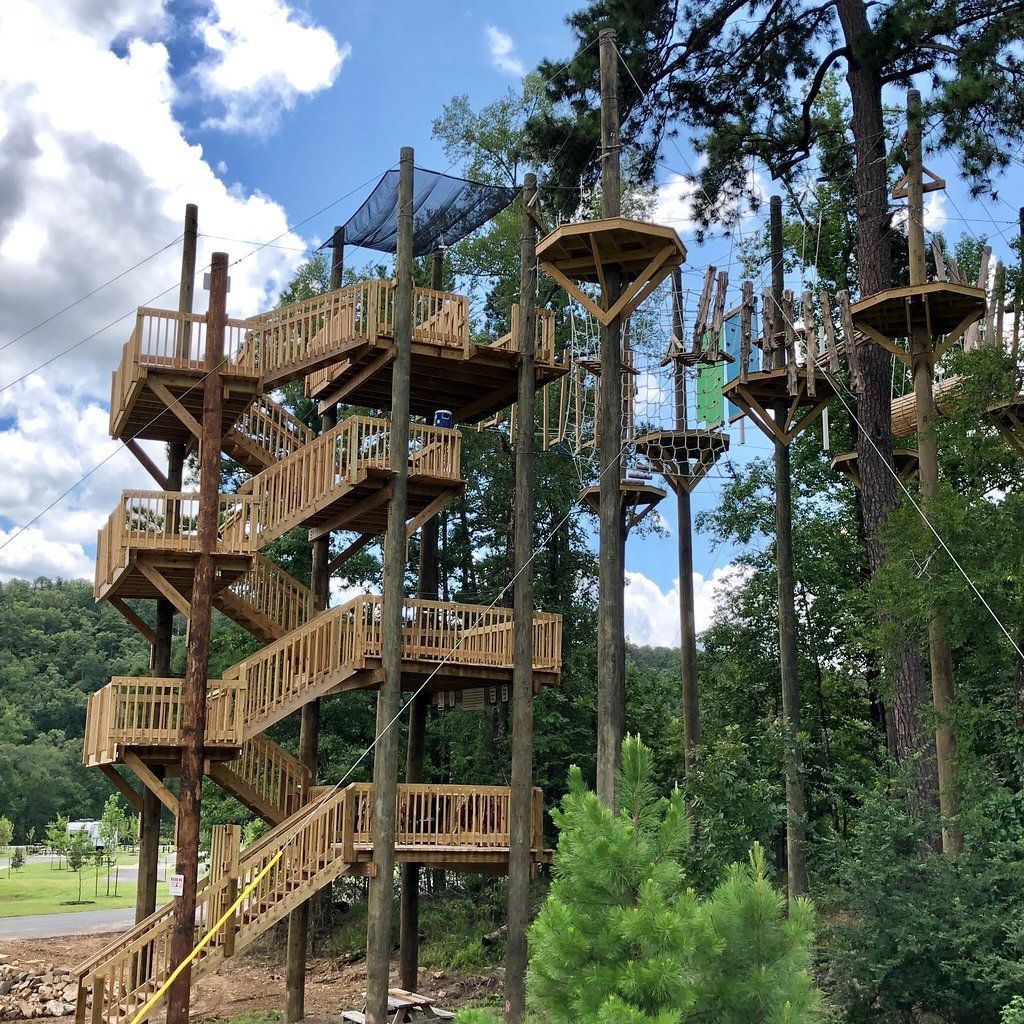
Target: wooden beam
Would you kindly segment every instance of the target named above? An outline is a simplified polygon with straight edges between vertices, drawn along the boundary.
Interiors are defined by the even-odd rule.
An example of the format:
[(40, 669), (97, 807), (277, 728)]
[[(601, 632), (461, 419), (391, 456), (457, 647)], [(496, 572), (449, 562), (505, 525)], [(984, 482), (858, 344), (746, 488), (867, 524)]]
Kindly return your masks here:
[(155, 642), (155, 631), (135, 612), (129, 607), (123, 599), (117, 596), (111, 596), (108, 600), (111, 605), (117, 609), (128, 622), (134, 626), (152, 646)]
[(346, 397), (395, 359), (396, 351), (394, 344), (387, 346), (382, 353), (368, 363), (347, 381), (337, 388), (319, 403), (318, 410), (321, 414), (328, 409), (345, 400)]
[(191, 605), (177, 589), (171, 585), (161, 573), (146, 561), (138, 560), (135, 564), (138, 569), (168, 601), (172, 603), (179, 612), (187, 618), (191, 618)]
[(856, 329), (870, 338), (897, 357), (908, 366), (911, 366), (911, 357), (904, 349), (897, 345), (890, 339), (880, 333), (873, 327), (865, 323), (858, 323), (855, 318), (853, 322)]
[(373, 539), (375, 535), (368, 533), (362, 533), (328, 563), (328, 576), (332, 575), (346, 563), (348, 559), (360, 551)]
[(141, 813), (143, 808), (143, 799), (123, 776), (110, 764), (101, 764), (99, 768), (117, 790), (127, 799), (129, 803), (137, 812)]
[(157, 466), (134, 437), (125, 442), (125, 446), (137, 459), (148, 472), (161, 489), (170, 490), (167, 477)]
[(179, 809), (178, 799), (137, 755), (129, 750), (124, 753), (124, 762), (138, 777), (143, 784), (154, 793), (175, 818), (177, 818)]
[(511, 400), (516, 394), (517, 387), (514, 383), (504, 387), (497, 391), (491, 391), (453, 413), (453, 419), (457, 422), (465, 422), (473, 418), (482, 410), (490, 407), (496, 402), (504, 403)]
[(197, 421), (163, 383), (150, 376), (145, 379), (149, 387), (164, 403), (168, 410), (178, 418), (197, 440), (202, 438), (202, 427)]
[(451, 501), (459, 496), (461, 490), (444, 491), (425, 508), (408, 522), (406, 528), (406, 536), (409, 537), (418, 529)]
[(390, 485), (369, 496), (340, 514), (332, 520), (309, 530), (309, 541), (314, 541), (336, 530), (344, 529), (346, 524), (366, 513), (375, 509), (391, 500), (392, 494), (392, 487)]

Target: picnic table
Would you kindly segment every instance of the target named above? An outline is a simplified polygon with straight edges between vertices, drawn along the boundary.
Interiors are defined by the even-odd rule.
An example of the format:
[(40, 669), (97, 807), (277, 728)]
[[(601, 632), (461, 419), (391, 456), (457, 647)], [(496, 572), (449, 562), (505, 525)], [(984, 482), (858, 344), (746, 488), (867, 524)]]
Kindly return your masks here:
[[(436, 1020), (448, 1020), (454, 1017), (454, 1013), (435, 1007), (431, 997), (397, 988), (389, 988), (388, 993), (388, 1024), (421, 1024), (421, 1022)], [(365, 1001), (361, 1011), (343, 1011), (342, 1018), (355, 1024), (366, 1024), (366, 1006)]]

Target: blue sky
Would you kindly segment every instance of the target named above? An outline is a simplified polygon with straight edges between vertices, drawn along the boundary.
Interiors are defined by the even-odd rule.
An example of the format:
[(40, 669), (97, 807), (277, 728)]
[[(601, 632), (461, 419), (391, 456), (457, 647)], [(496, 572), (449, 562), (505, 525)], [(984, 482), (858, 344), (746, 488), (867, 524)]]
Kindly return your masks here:
[[(179, 255), (175, 240), (186, 201), (200, 203), (201, 260), (218, 247), (238, 258), (266, 239), (280, 238), (232, 269), (232, 311), (245, 315), (267, 308), (306, 250), (349, 216), (379, 174), (396, 163), (400, 146), (413, 145), (418, 165), (445, 171), (449, 165), (429, 127), (449, 98), (465, 92), (477, 108), (505, 93), (542, 57), (567, 57), (573, 42), (563, 17), (578, 4), (527, 0), (519, 4), (326, 2), (291, 0), (107, 0), (101, 6), (84, 0), (5, 0), (0, 25), (0, 346), (133, 265), (140, 266), (0, 353), (0, 576), (89, 575), (96, 530), (112, 509), (120, 488), (152, 486), (142, 470), (105, 434), (109, 379), (130, 329), (130, 312), (140, 304), (173, 305)], [(677, 629), (675, 511), (671, 498), (660, 507), (669, 536), (629, 542), (628, 555), (630, 633), (639, 641), (672, 642)], [(953, 240), (963, 231), (992, 237), (998, 255), (1007, 256), (1024, 179), (1018, 162), (1003, 183), (1001, 201), (970, 201), (950, 159), (928, 161), (951, 182), (948, 193), (932, 201), (929, 222)], [(716, 237), (698, 248), (687, 215), (686, 184), (677, 177), (696, 161), (683, 141), (664, 152), (656, 216), (677, 228), (688, 245), (687, 284), (698, 282), (706, 263), (735, 264), (735, 242)], [(726, 570), (734, 551), (711, 552), (699, 537), (696, 546), (700, 621), (713, 613), (711, 578)], [(765, 439), (748, 426), (745, 446), (733, 432), (733, 459), (738, 462), (769, 450)], [(716, 473), (695, 492), (695, 511), (714, 501), (724, 481)], [(758, 229), (764, 213), (743, 220), (743, 233)], [(355, 193), (316, 218), (309, 215), (349, 193)]]

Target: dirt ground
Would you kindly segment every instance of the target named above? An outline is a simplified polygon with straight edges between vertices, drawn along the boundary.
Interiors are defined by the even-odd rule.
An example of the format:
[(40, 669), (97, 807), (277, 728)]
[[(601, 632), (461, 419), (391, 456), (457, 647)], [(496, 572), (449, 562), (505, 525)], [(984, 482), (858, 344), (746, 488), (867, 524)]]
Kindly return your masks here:
[[(191, 1020), (197, 1022), (211, 1022), (231, 1019), (245, 1013), (283, 1009), (285, 962), (267, 951), (268, 947), (246, 951), (222, 965), (214, 974), (202, 977), (193, 990)], [(315, 955), (309, 959), (306, 988), (306, 1011), (312, 1023), (337, 1021), (342, 1010), (361, 1008), (366, 984), (366, 963), (344, 964), (333, 958)], [(72, 968), (108, 942), (112, 936), (91, 934), (44, 939), (0, 940), (0, 951), (33, 971), (42, 965)], [(500, 971), (472, 973), (421, 970), (418, 991), (433, 996), (438, 1006), (449, 1009), (493, 1001), (501, 989)], [(151, 1018), (156, 1022), (163, 1021), (163, 1013)], [(392, 984), (397, 986), (397, 977), (393, 975)]]

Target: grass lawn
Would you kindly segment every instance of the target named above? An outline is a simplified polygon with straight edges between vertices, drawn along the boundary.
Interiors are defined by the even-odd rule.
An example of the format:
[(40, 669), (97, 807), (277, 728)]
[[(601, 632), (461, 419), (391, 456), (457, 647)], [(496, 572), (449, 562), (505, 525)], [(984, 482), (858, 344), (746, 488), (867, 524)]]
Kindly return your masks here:
[[(65, 867), (58, 871), (48, 863), (29, 863), (19, 870), (12, 871), (9, 878), (5, 857), (0, 872), (0, 918), (134, 907), (136, 886), (134, 880), (124, 880), (124, 869), (133, 858), (127, 853), (119, 861), (122, 873), (117, 889), (117, 896), (106, 896), (105, 866), (100, 868), (98, 895), (95, 895), (96, 869), (92, 864), (84, 868), (82, 874), (82, 900), (90, 901), (76, 906), (68, 903), (78, 899), (78, 876)], [(158, 903), (168, 900), (166, 883), (160, 882), (157, 895)]]

